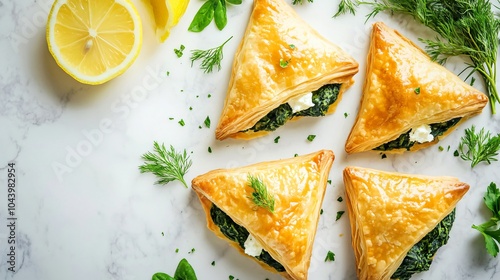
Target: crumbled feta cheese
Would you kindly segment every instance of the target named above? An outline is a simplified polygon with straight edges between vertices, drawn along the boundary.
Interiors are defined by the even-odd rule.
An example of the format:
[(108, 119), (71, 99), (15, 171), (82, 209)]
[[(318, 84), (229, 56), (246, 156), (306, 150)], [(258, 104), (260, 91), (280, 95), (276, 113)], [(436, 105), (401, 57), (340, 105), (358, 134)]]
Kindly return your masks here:
[(289, 100), (288, 103), (291, 107), (293, 112), (294, 113), (305, 110), (315, 105), (312, 100), (312, 92), (299, 97), (295, 98)]
[(251, 256), (253, 256), (255, 257), (260, 255), (263, 249), (263, 248), (259, 242), (250, 234), (249, 235), (244, 244), (245, 249), (245, 253)]
[(424, 124), (411, 130), (409, 135), (410, 137), (410, 141), (421, 143), (433, 141), (434, 137), (431, 133), (431, 128), (428, 124)]

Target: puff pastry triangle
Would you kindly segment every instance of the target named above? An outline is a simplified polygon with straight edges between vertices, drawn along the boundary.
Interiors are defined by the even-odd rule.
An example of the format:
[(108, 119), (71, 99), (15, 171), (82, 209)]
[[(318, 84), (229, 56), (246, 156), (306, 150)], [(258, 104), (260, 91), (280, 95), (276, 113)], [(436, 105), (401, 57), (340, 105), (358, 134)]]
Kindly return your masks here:
[(358, 167), (346, 167), (344, 171), (344, 182), (346, 190), (346, 199), (351, 226), (352, 241), (356, 262), (358, 279), (390, 279), (404, 260), (409, 250), (430, 232), (446, 217), (453, 211), (456, 204), (469, 189), (469, 185), (451, 177), (435, 177), (394, 173)]
[(274, 109), (294, 98), (299, 98), (326, 85), (339, 84), (337, 99), (335, 103), (327, 107), (327, 111), (322, 111), (323, 115), (333, 112), (343, 92), (354, 83), (352, 77), (358, 72), (358, 64), (353, 58), (340, 48), (327, 40), (303, 20), (299, 16), (289, 5), (282, 0), (255, 0), (253, 9), (243, 38), (234, 56), (232, 71), (223, 110), (216, 129), (216, 138), (220, 140), (230, 137), (248, 139), (268, 134), (270, 130), (252, 130), (253, 126)]
[[(452, 131), (451, 127), (473, 115), (479, 114), (487, 103), (488, 99), (486, 95), (473, 88), (447, 69), (431, 60), (426, 53), (398, 32), (388, 27), (383, 22), (377, 22), (373, 26), (367, 64), (366, 77), (362, 98), (356, 121), (346, 142), (345, 149), (347, 153), (353, 153), (376, 149), (392, 152), (414, 151), (432, 145)], [(413, 129), (423, 125), (431, 125), (433, 138), (429, 141), (422, 138), (422, 144), (414, 140), (413, 144), (409, 143), (408, 133)], [(406, 133), (406, 139), (398, 138)], [(393, 140), (390, 146), (386, 145)]]
[[(281, 274), (284, 278), (297, 280), (307, 279), (311, 255), (322, 203), (330, 169), (334, 159), (333, 151), (322, 150), (315, 153), (283, 160), (264, 162), (244, 167), (232, 169), (220, 169), (211, 171), (192, 180), (192, 186), (198, 196), (206, 214), (208, 228), (214, 232), (217, 236), (227, 241), (241, 253), (253, 259), (266, 269)], [(249, 185), (248, 179), (249, 175), (262, 180), (275, 201), (273, 214), (267, 209), (256, 206), (252, 200), (253, 189)], [(258, 259), (249, 255), (245, 254), (245, 243), (249, 234), (260, 243), (264, 250)]]

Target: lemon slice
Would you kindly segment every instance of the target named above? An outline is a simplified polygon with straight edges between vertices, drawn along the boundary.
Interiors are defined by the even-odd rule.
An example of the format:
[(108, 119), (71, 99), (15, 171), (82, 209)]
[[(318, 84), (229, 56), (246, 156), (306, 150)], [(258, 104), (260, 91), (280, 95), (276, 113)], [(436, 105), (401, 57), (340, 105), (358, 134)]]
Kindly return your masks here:
[(156, 36), (160, 42), (164, 42), (168, 37), (170, 33), (170, 29), (176, 25), (177, 25), (180, 19), (184, 14), (186, 10), (190, 0), (149, 0), (152, 7), (152, 11), (153, 13), (156, 26)]
[(60, 67), (67, 73), (80, 82), (88, 84), (102, 84), (125, 72), (138, 56), (142, 43), (142, 27), (140, 18), (134, 5), (128, 0), (55, 0), (49, 15), (47, 26), (46, 35), (49, 50)]

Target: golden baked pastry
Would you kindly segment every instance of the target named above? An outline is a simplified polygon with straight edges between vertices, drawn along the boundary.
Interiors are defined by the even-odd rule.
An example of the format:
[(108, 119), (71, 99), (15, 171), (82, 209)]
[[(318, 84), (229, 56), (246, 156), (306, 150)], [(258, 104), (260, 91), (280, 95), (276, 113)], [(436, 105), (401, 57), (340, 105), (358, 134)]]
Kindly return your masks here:
[[(248, 139), (264, 135), (282, 125), (288, 120), (306, 116), (321, 116), (333, 112), (342, 94), (353, 82), (352, 76), (358, 72), (358, 64), (353, 58), (340, 48), (327, 40), (302, 19), (298, 15), (284, 0), (255, 0), (252, 12), (244, 36), (234, 57), (232, 71), (223, 110), (215, 132), (217, 139), (222, 140), (229, 137)], [(310, 104), (314, 103), (313, 108), (301, 110), (306, 106), (297, 106), (295, 114), (287, 103), (302, 97)], [(310, 92), (314, 92), (311, 98)]]
[(469, 189), (469, 185), (451, 177), (437, 177), (392, 173), (357, 167), (346, 167), (344, 171), (344, 182), (346, 190), (346, 201), (351, 225), (352, 241), (356, 262), (357, 275), (359, 279), (409, 279), (417, 267), (421, 271), (428, 270), (437, 249), (446, 243), (454, 218), (454, 208), (457, 203)]
[(352, 153), (370, 150), (377, 150), (393, 153), (403, 152), (407, 150), (413, 151), (433, 145), (452, 131), (457, 124), (468, 118), (481, 112), (488, 100), (487, 96), (464, 82), (453, 73), (437, 63), (433, 62), (426, 53), (408, 39), (396, 31), (388, 27), (383, 22), (376, 22), (373, 27), (367, 63), (366, 78), (361, 103), (355, 123), (346, 142), (345, 149), (347, 153)]
[[(219, 237), (227, 241), (241, 253), (257, 261), (261, 266), (270, 271), (281, 274), (285, 278), (298, 280), (307, 279), (311, 255), (322, 203), (330, 169), (334, 159), (333, 151), (322, 150), (315, 153), (282, 160), (260, 163), (244, 167), (232, 169), (220, 169), (211, 171), (192, 180), (192, 186), (198, 196), (206, 214), (207, 226)], [(249, 183), (249, 176), (260, 179), (274, 199), (273, 213), (268, 209), (257, 206), (252, 199), (254, 190)], [(245, 250), (255, 250), (255, 242), (247, 246), (251, 236), (262, 248), (253, 253), (256, 257), (246, 254)]]

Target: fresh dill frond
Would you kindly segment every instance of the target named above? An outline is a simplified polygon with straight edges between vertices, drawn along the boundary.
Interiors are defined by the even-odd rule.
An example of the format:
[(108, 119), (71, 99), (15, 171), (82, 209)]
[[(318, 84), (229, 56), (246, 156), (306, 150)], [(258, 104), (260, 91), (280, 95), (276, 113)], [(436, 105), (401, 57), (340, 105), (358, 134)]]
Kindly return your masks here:
[(490, 131), (485, 132), (484, 128), (482, 128), (477, 135), (475, 131), (475, 126), (473, 126), (469, 129), (465, 129), (465, 135), (461, 139), (458, 149), (460, 156), (463, 160), (471, 161), (471, 167), (475, 166), (479, 163), (485, 161), (489, 164), (493, 161), (497, 161), (496, 157), (500, 149), (500, 133), (493, 137), (491, 136)]
[(488, 0), (464, 0), (456, 1), (434, 0), (380, 0), (378, 1), (364, 1), (358, 3), (371, 6), (372, 11), (367, 17), (368, 19), (375, 16), (379, 13), (385, 11), (392, 13), (400, 13), (409, 15), (426, 26), (437, 32), (440, 36), (433, 40), (421, 39), (426, 45), (426, 50), (431, 58), (439, 63), (445, 63), (449, 57), (464, 55), (469, 57), (471, 62), (466, 69), (472, 70), (467, 78), (475, 72), (479, 73), (484, 80), (489, 97), (492, 113), (496, 114), (496, 103), (500, 103), (500, 97), (496, 85), (497, 70), (496, 66), (498, 47), (498, 36), (500, 29), (500, 19), (496, 17), (492, 9), (492, 3)]
[[(292, 5), (296, 5), (300, 4), (301, 5), (303, 4), (303, 0), (292, 0)], [(307, 0), (308, 2), (313, 3), (313, 0)]]
[(338, 7), (338, 10), (335, 15), (334, 13), (334, 18), (347, 13), (348, 12), (352, 14), (353, 15), (355, 15), (356, 9), (356, 8), (359, 4), (360, 3), (356, 0), (341, 0)]
[(267, 187), (260, 178), (255, 177), (249, 174), (248, 177), (248, 184), (254, 191), (250, 197), (255, 205), (266, 209), (272, 213), (274, 213), (275, 205), (275, 201), (273, 195), (269, 192)]
[(184, 176), (188, 171), (192, 164), (192, 163), (185, 149), (182, 153), (176, 151), (172, 145), (168, 151), (162, 143), (161, 147), (155, 140), (154, 145), (154, 152), (148, 152), (141, 157), (145, 161), (143, 165), (139, 166), (140, 173), (150, 172), (157, 176), (158, 180), (154, 184), (166, 184), (172, 181), (177, 180), (181, 182), (187, 189), (188, 187), (184, 179)]
[(191, 66), (193, 65), (194, 61), (198, 60), (202, 60), (200, 68), (206, 73), (212, 73), (214, 66), (217, 66), (219, 72), (221, 68), (221, 62), (223, 58), (223, 48), (226, 43), (234, 37), (232, 36), (224, 42), (220, 46), (205, 50), (201, 50), (197, 49), (191, 51), (192, 54), (190, 59), (191, 61)]

